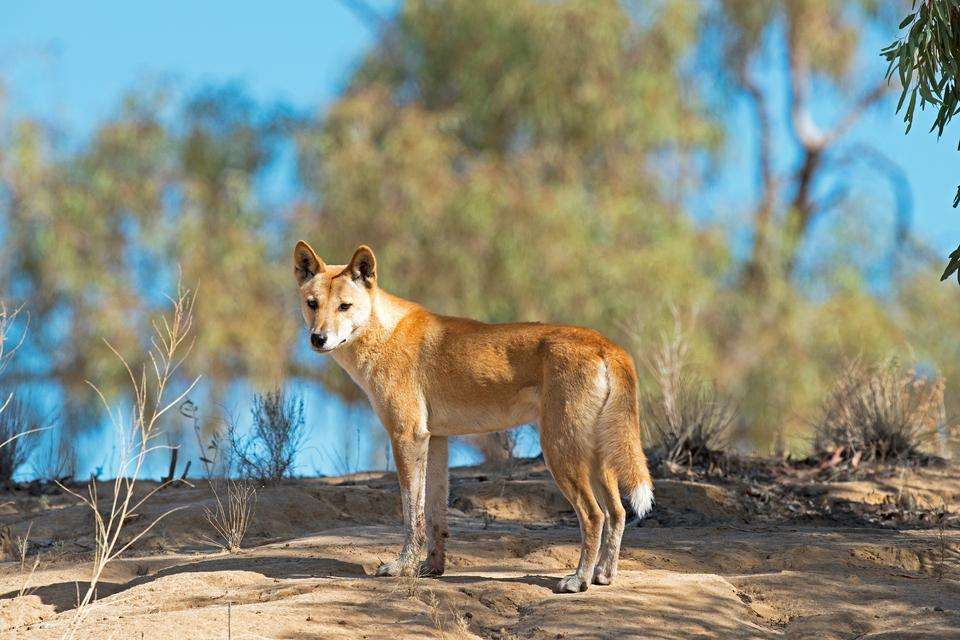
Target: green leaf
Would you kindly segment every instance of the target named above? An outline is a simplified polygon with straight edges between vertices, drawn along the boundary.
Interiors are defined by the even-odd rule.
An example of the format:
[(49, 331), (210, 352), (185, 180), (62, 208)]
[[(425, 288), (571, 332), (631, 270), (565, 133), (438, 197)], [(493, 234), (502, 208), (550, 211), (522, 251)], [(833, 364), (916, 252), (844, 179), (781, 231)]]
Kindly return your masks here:
[(956, 271), (958, 274), (958, 282), (960, 282), (960, 263), (960, 245), (959, 247), (950, 254), (948, 263), (941, 277), (940, 281), (944, 281)]
[(911, 13), (901, 22), (898, 28), (901, 29), (905, 28), (908, 25), (914, 20), (915, 14)]

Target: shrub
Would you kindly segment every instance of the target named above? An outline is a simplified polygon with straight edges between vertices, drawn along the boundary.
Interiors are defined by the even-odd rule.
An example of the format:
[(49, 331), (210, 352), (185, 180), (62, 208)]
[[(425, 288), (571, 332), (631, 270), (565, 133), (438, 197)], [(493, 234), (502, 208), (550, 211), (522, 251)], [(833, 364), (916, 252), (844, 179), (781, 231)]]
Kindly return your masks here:
[(656, 392), (646, 395), (642, 407), (642, 421), (653, 433), (657, 441), (655, 456), (666, 462), (691, 466), (712, 466), (719, 462), (728, 439), (729, 430), (737, 415), (734, 403), (720, 394), (712, 384), (705, 383), (686, 373), (688, 346), (678, 325), (672, 336), (663, 336), (660, 348), (650, 361), (649, 368), (656, 382)]
[(303, 444), (304, 432), (303, 402), (300, 396), (288, 396), (284, 390), (278, 388), (265, 394), (256, 394), (253, 399), (251, 432), (245, 436), (240, 434), (235, 420), (229, 421), (226, 436), (230, 455), (237, 470), (242, 477), (255, 478), (265, 481), (278, 481), (291, 475), (295, 459)]
[(718, 392), (713, 385), (683, 378), (675, 388), (675, 394), (667, 398), (660, 396), (649, 396), (644, 404), (645, 422), (653, 431), (657, 439), (657, 453), (660, 459), (673, 463), (691, 466), (709, 466), (717, 463), (727, 445), (730, 428), (737, 416), (737, 412), (733, 403)]
[(943, 378), (925, 378), (913, 370), (906, 370), (894, 359), (878, 365), (866, 367), (858, 361), (849, 362), (838, 377), (833, 389), (824, 402), (815, 425), (815, 455), (821, 458), (837, 458), (855, 463), (918, 460), (927, 458), (920, 450), (931, 442), (939, 425), (945, 421)]
[(77, 477), (78, 465), (78, 453), (71, 437), (64, 429), (60, 428), (49, 432), (38, 447), (38, 451), (33, 457), (31, 464), (34, 475), (41, 480), (64, 482)]
[(46, 428), (45, 421), (39, 414), (34, 405), (15, 394), (11, 394), (6, 404), (4, 411), (0, 413), (0, 443), (6, 443), (0, 449), (0, 482), (10, 482), (16, 473), (29, 459), (38, 442), (37, 433)]

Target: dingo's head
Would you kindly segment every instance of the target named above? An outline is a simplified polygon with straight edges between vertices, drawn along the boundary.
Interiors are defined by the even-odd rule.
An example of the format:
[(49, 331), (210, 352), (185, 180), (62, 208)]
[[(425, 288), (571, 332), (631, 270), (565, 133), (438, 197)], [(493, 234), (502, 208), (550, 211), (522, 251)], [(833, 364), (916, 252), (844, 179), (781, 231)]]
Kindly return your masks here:
[(294, 273), (299, 286), (302, 313), (308, 329), (310, 344), (315, 351), (326, 353), (351, 342), (368, 326), (372, 312), (373, 298), (376, 291), (376, 261), (372, 250), (364, 244), (357, 248), (348, 265), (326, 265), (306, 242), (300, 240), (294, 250)]

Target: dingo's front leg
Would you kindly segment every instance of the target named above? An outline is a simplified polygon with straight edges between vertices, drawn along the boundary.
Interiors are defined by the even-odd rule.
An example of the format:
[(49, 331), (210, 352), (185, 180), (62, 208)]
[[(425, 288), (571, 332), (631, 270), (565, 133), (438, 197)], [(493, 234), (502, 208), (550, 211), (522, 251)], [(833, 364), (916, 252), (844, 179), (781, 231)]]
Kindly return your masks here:
[(448, 453), (448, 437), (430, 436), (427, 469), (426, 500), (426, 529), (428, 552), (426, 561), (421, 568), (421, 573), (425, 575), (438, 576), (444, 574), (445, 564), (445, 543), (448, 535), (447, 522), (447, 506), (449, 494)]
[(398, 436), (392, 438), (392, 444), (400, 487), (404, 526), (404, 543), (398, 558), (394, 561), (383, 564), (377, 569), (376, 576), (387, 576), (411, 575), (419, 570), (419, 558), (424, 538), (424, 521), (425, 489), (429, 436), (425, 435)]

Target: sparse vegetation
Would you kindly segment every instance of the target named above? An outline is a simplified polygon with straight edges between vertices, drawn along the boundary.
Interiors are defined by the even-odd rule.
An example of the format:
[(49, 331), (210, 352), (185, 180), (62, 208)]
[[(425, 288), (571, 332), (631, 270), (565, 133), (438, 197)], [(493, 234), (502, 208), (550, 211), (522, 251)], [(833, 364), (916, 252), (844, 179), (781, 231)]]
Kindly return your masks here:
[(62, 428), (50, 430), (41, 440), (31, 461), (32, 472), (37, 479), (52, 482), (65, 482), (71, 479), (76, 479), (78, 470), (78, 455), (74, 439)]
[[(9, 310), (3, 300), (0, 300), (0, 375), (7, 368), (13, 356), (22, 344), (25, 338), (26, 332), (22, 333), (18, 341), (8, 345), (10, 334), (13, 324), (20, 312), (20, 308)], [(11, 392), (4, 395), (0, 395), (0, 414), (2, 414), (12, 399), (13, 395)], [(19, 437), (15, 435), (12, 437)]]
[(151, 452), (165, 447), (154, 443), (161, 432), (160, 420), (169, 410), (178, 405), (200, 379), (195, 378), (186, 385), (186, 389), (172, 399), (168, 398), (169, 390), (181, 365), (192, 349), (191, 331), (195, 298), (190, 291), (178, 286), (177, 296), (171, 300), (171, 312), (153, 323), (154, 333), (152, 347), (144, 357), (145, 363), (137, 373), (125, 358), (109, 342), (105, 342), (127, 373), (134, 406), (126, 417), (122, 409), (113, 407), (102, 392), (92, 384), (113, 424), (119, 445), (120, 461), (110, 495), (101, 500), (95, 480), (89, 483), (86, 495), (76, 492), (64, 485), (59, 486), (88, 506), (93, 515), (95, 546), (88, 587), (78, 598), (75, 614), (64, 636), (65, 640), (72, 638), (87, 615), (105, 568), (151, 530), (165, 517), (180, 507), (169, 510), (152, 520), (135, 535), (122, 536), (127, 522), (164, 484), (137, 495), (137, 485), (144, 463)]
[(40, 416), (36, 404), (16, 394), (11, 393), (4, 409), (0, 414), (0, 442), (7, 443), (0, 448), (0, 482), (10, 483), (17, 472), (31, 457), (39, 442), (38, 433), (48, 428), (48, 421)]
[(511, 462), (514, 458), (517, 434), (517, 429), (510, 430), (474, 436), (469, 439), (471, 443), (481, 454), (485, 463), (494, 469), (504, 469), (509, 468)]
[(222, 482), (222, 489), (217, 488), (218, 481), (210, 480), (210, 486), (215, 502), (215, 508), (204, 506), (203, 511), (207, 522), (217, 535), (215, 542), (228, 552), (233, 553), (240, 551), (245, 535), (254, 515), (257, 499), (257, 487), (250, 481), (227, 479)]
[(241, 434), (236, 420), (229, 420), (226, 437), (232, 462), (239, 474), (243, 477), (275, 482), (291, 476), (298, 453), (302, 447), (305, 435), (304, 430), (303, 399), (298, 395), (289, 394), (280, 387), (272, 391), (254, 396), (251, 412), (252, 424), (249, 434)]
[(700, 381), (688, 371), (688, 358), (689, 348), (678, 321), (672, 334), (662, 336), (660, 346), (649, 363), (649, 369), (656, 382), (656, 391), (647, 395), (643, 402), (642, 424), (653, 432), (657, 458), (666, 463), (675, 465), (713, 467), (720, 463), (727, 441), (730, 428), (737, 416), (734, 404), (717, 391), (713, 384)]
[[(23, 342), (26, 336), (26, 329), (22, 332), (18, 340), (14, 342), (10, 340), (10, 335), (14, 323), (21, 312), (21, 308), (9, 310), (4, 301), (0, 300), (0, 374), (8, 366), (12, 358)], [(0, 408), (5, 404), (6, 397), (0, 403)]]
[(923, 377), (913, 370), (907, 370), (895, 359), (877, 365), (867, 366), (858, 361), (848, 363), (836, 380), (834, 388), (825, 400), (815, 424), (815, 457), (836, 461), (844, 461), (855, 467), (864, 462), (907, 462), (923, 460), (928, 457), (924, 451), (945, 419), (944, 380), (939, 377)]

